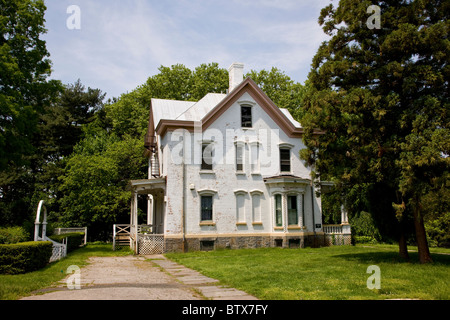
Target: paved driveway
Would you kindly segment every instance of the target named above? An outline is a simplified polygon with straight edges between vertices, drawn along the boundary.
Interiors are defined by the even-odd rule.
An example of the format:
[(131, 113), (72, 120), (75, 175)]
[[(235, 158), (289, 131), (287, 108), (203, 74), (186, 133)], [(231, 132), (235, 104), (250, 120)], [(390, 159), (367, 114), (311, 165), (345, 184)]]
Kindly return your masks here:
[[(56, 286), (35, 292), (32, 296), (22, 298), (22, 300), (197, 300), (202, 299), (225, 300), (234, 300), (257, 299), (241, 291), (217, 285), (217, 280), (206, 277), (192, 270), (168, 260), (162, 255), (155, 256), (93, 257), (89, 259), (89, 264), (81, 269), (79, 275), (73, 274), (68, 276)], [(81, 285), (79, 289), (69, 289), (66, 281), (79, 277)], [(73, 285), (76, 281), (68, 281)]]

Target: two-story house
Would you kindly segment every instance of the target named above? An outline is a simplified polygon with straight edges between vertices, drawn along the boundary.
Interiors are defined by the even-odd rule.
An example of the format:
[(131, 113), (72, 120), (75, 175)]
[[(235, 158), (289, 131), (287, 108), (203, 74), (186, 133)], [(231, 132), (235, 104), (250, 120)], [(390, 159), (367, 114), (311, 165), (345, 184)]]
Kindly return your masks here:
[[(146, 247), (164, 247), (164, 251), (205, 250), (216, 248), (295, 247), (324, 245), (325, 240), (322, 223), (321, 200), (316, 194), (310, 176), (310, 170), (299, 157), (299, 151), (305, 147), (302, 141), (302, 127), (287, 110), (276, 106), (251, 78), (243, 79), (243, 64), (233, 63), (229, 69), (230, 86), (227, 94), (210, 93), (197, 102), (151, 99), (149, 123), (145, 146), (149, 160), (148, 179), (131, 181), (130, 186), (133, 193), (131, 208), (131, 231), (134, 248), (140, 252), (147, 252)], [(147, 228), (139, 227), (137, 211), (139, 194), (148, 196)]]

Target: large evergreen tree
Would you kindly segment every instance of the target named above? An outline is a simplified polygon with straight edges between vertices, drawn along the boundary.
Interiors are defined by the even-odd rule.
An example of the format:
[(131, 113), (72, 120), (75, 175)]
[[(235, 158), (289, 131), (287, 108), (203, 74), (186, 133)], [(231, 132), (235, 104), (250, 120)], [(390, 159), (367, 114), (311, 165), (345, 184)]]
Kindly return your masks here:
[[(331, 39), (323, 43), (314, 57), (310, 74), (311, 90), (306, 101), (301, 120), (306, 129), (305, 141), (308, 148), (301, 156), (315, 167), (319, 177), (336, 180), (338, 188), (344, 191), (364, 183), (373, 185), (382, 200), (390, 199), (394, 202), (392, 210), (385, 211), (384, 215), (396, 215), (402, 223), (409, 217), (413, 218), (420, 260), (424, 263), (431, 261), (424, 229), (422, 203), (427, 193), (448, 183), (449, 156), (449, 111), (450, 43), (448, 39), (450, 3), (442, 0), (384, 1), (379, 3), (380, 13), (379, 28), (365, 21), (376, 18), (371, 10), (372, 1), (341, 0), (336, 8), (331, 4), (322, 10), (319, 22)], [(317, 139), (312, 136), (312, 129), (319, 127), (326, 133)], [(400, 240), (400, 254), (407, 255), (405, 242)]]

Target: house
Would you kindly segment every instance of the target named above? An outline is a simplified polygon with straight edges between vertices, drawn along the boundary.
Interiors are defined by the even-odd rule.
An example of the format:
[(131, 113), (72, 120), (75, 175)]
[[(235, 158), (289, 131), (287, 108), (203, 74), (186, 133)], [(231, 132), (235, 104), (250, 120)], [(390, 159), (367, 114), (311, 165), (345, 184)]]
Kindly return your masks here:
[[(251, 78), (243, 79), (243, 64), (233, 63), (229, 69), (229, 89), (227, 94), (209, 93), (198, 102), (151, 99), (148, 132), (145, 143), (146, 155), (149, 160), (148, 179), (131, 181), (130, 185), (133, 195), (131, 207), (131, 219), (128, 231), (131, 236), (131, 245), (137, 252), (146, 254), (161, 251), (209, 250), (216, 248), (296, 247), (326, 245), (331, 239), (322, 223), (321, 200), (316, 194), (310, 176), (310, 170), (299, 157), (299, 151), (305, 147), (302, 141), (303, 129), (287, 110), (278, 108)], [(147, 198), (147, 225), (138, 224), (138, 199), (143, 195)], [(349, 242), (350, 228), (344, 211), (342, 225), (330, 226), (330, 232), (342, 235)]]

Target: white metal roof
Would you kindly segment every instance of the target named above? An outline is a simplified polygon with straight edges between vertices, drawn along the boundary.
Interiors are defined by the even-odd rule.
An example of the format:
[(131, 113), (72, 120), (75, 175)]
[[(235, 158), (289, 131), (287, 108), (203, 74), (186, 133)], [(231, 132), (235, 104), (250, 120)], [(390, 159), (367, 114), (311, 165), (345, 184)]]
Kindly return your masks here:
[(155, 127), (157, 126), (161, 119), (165, 119), (170, 120), (174, 120), (184, 112), (196, 103), (191, 101), (184, 101), (161, 99), (151, 99), (154, 123)]
[(284, 108), (280, 108), (280, 109), (283, 113), (291, 122), (292, 123), (293, 123), (295, 127), (301, 128), (301, 124), (293, 118), (291, 114), (288, 109)]
[(199, 121), (209, 112), (223, 100), (226, 96), (226, 94), (209, 93), (200, 100), (192, 106), (179, 116), (175, 120), (182, 120)]

